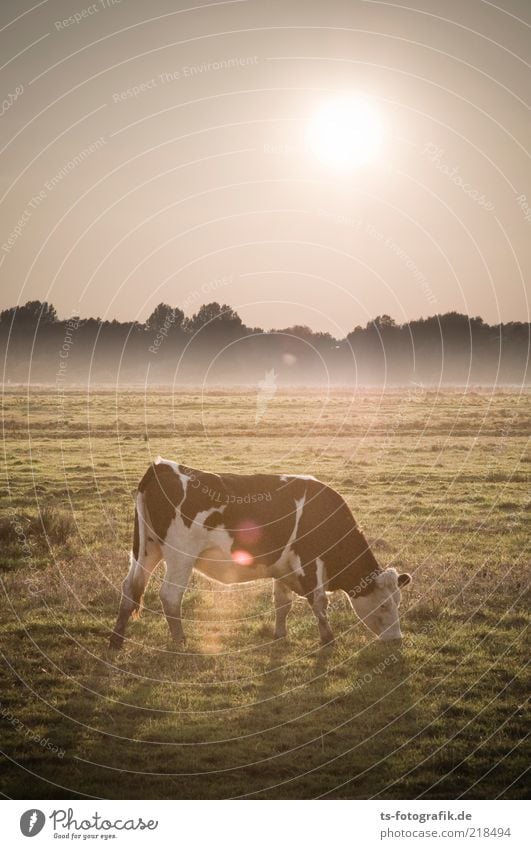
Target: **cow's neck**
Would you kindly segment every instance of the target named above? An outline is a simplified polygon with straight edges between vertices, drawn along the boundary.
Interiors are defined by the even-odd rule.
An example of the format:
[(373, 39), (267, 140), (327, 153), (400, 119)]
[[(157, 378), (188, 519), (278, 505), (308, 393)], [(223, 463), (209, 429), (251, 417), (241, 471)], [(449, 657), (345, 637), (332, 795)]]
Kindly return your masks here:
[(375, 578), (383, 571), (372, 551), (363, 533), (356, 526), (346, 536), (337, 550), (337, 558), (334, 563), (333, 571), (337, 574), (329, 580), (329, 589), (343, 589), (351, 595), (363, 595), (370, 591)]

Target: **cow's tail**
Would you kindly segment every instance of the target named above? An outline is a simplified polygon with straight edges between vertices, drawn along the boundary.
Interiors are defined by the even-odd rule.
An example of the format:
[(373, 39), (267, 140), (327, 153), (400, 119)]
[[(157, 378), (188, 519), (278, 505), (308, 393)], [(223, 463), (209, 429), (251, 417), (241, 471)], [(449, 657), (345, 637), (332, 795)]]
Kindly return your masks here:
[(134, 619), (138, 618), (141, 614), (143, 603), (143, 598), (146, 581), (146, 577), (144, 569), (144, 562), (146, 551), (146, 527), (147, 511), (145, 503), (145, 495), (142, 491), (138, 491), (136, 496), (134, 520), (133, 547), (130, 554), (131, 600), (134, 606), (131, 614)]

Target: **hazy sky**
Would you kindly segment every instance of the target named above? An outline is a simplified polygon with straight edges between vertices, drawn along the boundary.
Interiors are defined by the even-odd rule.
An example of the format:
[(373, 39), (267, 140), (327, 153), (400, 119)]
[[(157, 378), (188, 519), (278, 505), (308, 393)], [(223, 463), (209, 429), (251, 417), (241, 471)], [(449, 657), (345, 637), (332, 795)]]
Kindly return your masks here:
[[(497, 4), (471, 0), (381, 2), (377, 0), (238, 0), (210, 3), (123, 0), (8, 2), (0, 4), (2, 98), (0, 275), (2, 308), (31, 299), (51, 299), (62, 317), (74, 313), (143, 320), (160, 300), (181, 306), (190, 315), (203, 302), (217, 300), (234, 306), (247, 324), (269, 328), (301, 323), (340, 335), (384, 312), (400, 321), (455, 309), (490, 321), (529, 320), (526, 284), (530, 277), (531, 195), (528, 112), (531, 5), (528, 0), (502, 0)], [(308, 130), (324, 103), (361, 94), (373, 106), (383, 129), (383, 142), (368, 163), (345, 167), (320, 160), (308, 146)]]

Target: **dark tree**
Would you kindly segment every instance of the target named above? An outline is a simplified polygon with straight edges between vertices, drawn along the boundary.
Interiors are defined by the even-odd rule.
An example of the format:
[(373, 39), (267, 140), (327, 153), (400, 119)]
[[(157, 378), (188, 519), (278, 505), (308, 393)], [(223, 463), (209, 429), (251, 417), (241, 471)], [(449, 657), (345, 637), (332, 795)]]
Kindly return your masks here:
[(160, 303), (154, 310), (146, 321), (146, 328), (155, 333), (163, 331), (168, 333), (172, 327), (177, 331), (182, 327), (185, 318), (184, 313), (179, 307), (172, 307), (165, 303)]
[(193, 334), (202, 331), (210, 332), (215, 329), (238, 331), (243, 328), (243, 324), (238, 314), (229, 306), (225, 304), (221, 305), (215, 301), (201, 306), (197, 313), (193, 315), (191, 319), (188, 319), (185, 326), (188, 331)]
[(49, 325), (57, 322), (57, 314), (54, 306), (47, 302), (37, 301), (29, 301), (24, 305), (7, 309), (0, 313), (0, 323), (5, 326), (15, 321), (19, 324), (26, 326)]

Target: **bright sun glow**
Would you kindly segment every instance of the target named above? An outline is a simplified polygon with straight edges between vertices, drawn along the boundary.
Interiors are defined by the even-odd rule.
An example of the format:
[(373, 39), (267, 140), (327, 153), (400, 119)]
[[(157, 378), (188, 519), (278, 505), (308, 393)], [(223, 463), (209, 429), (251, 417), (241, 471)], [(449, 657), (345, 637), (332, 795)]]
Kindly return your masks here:
[(369, 100), (362, 97), (345, 97), (336, 98), (323, 104), (314, 117), (308, 130), (308, 143), (315, 156), (324, 163), (336, 168), (346, 168), (364, 165), (374, 159), (380, 151), (383, 139), (383, 128), (378, 112)]

